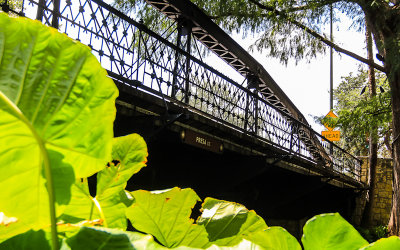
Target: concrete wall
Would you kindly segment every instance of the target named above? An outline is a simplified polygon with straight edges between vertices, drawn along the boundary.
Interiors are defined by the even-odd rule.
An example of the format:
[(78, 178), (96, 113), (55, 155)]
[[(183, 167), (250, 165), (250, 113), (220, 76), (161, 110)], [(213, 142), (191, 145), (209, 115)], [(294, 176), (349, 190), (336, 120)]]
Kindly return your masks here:
[[(372, 206), (372, 222), (371, 227), (381, 225), (386, 225), (389, 220), (391, 208), (392, 194), (392, 159), (382, 159), (382, 158), (378, 160), (376, 171), (376, 181), (373, 192), (374, 198)], [(356, 201), (356, 208), (354, 212), (353, 221), (354, 225), (360, 225), (365, 204), (367, 197), (367, 191), (361, 192), (359, 197)], [(368, 157), (362, 157), (363, 162), (362, 169), (362, 181), (367, 181), (369, 160)]]

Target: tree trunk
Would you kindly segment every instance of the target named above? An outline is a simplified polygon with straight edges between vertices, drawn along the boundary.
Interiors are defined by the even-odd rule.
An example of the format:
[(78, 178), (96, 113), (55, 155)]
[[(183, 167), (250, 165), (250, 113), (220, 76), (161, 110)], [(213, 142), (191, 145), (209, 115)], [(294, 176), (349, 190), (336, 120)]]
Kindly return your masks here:
[(391, 235), (396, 235), (400, 236), (400, 162), (400, 141), (399, 137), (400, 133), (400, 51), (400, 31), (395, 24), (399, 24), (400, 13), (397, 8), (380, 8), (376, 5), (372, 5), (369, 0), (364, 2), (361, 2), (365, 15), (372, 27), (372, 31), (374, 35), (374, 39), (380, 54), (384, 60), (384, 66), (385, 72), (388, 77), (391, 93), (392, 108), (393, 140), (392, 146), (393, 154), (393, 185), (392, 208), (390, 218), (388, 225), (388, 230)]
[[(370, 131), (369, 146), (369, 155), (368, 178), (368, 183), (369, 187), (368, 194), (369, 198), (367, 201), (365, 209), (363, 214), (362, 225), (365, 227), (369, 227), (373, 226), (373, 214), (372, 207), (374, 203), (376, 192), (376, 178), (377, 156), (378, 145), (377, 140), (377, 128), (372, 126)], [(373, 47), (371, 29), (368, 21), (366, 18), (366, 32), (367, 52), (367, 56), (369, 61), (373, 62)], [(372, 98), (376, 96), (376, 89), (375, 72), (373, 67), (369, 66), (368, 75), (369, 96)]]
[(392, 145), (393, 153), (393, 187), (392, 208), (390, 218), (388, 225), (388, 229), (390, 234), (400, 236), (400, 172), (400, 141), (399, 137), (400, 131), (400, 70), (397, 68), (396, 72), (392, 72), (392, 76), (389, 78), (392, 92), (392, 108), (393, 130), (393, 147)]

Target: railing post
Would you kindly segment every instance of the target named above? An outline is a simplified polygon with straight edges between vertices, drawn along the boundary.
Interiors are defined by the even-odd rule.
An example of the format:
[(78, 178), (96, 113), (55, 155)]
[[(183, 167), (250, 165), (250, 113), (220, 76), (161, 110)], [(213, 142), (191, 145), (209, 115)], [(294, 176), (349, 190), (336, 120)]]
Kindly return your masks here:
[(53, 0), (53, 11), (52, 24), (51, 24), (54, 28), (58, 29), (59, 25), (58, 18), (60, 15), (60, 0)]
[[(246, 93), (246, 101), (245, 116), (245, 120), (244, 129), (247, 130), (249, 115), (249, 109), (251, 101), (250, 98), (253, 97), (254, 106), (253, 115), (255, 117), (254, 124), (254, 131), (257, 135), (258, 114), (258, 101), (257, 94), (258, 80), (256, 76), (251, 73), (249, 73), (246, 78), (247, 78), (247, 87), (249, 91), (247, 92)], [(255, 89), (254, 90), (254, 91), (251, 90)]]
[(254, 124), (255, 128), (254, 127), (255, 135), (258, 135), (258, 123), (259, 111), (258, 106), (259, 108), (258, 102), (259, 104), (258, 97), (258, 92), (256, 88), (253, 93), (254, 95), (254, 104), (255, 120)]
[(246, 102), (245, 113), (244, 128), (245, 132), (247, 129), (248, 124), (249, 104), (250, 104), (249, 97), (249, 92), (246, 92)]
[[(191, 34), (192, 24), (187, 21), (179, 18), (178, 23), (178, 30), (176, 46), (186, 51), (190, 56), (191, 46)], [(180, 54), (177, 49), (175, 52), (175, 63), (173, 71), (172, 89), (171, 93), (171, 97), (175, 98), (179, 88), (179, 83), (178, 79), (179, 71), (179, 64)], [(189, 93), (190, 83), (189, 79), (190, 75), (190, 57), (186, 56), (185, 64), (185, 68), (184, 91), (184, 102), (189, 104)], [(187, 36), (186, 45), (185, 49), (183, 47), (182, 40), (182, 36)]]
[[(190, 57), (188, 56), (186, 56), (186, 63), (185, 82), (185, 103), (189, 103), (189, 93), (190, 83), (189, 79), (191, 70), (190, 67)], [(191, 48), (191, 29), (192, 29), (191, 25), (187, 25), (185, 28), (187, 29), (187, 36), (186, 53), (187, 51), (190, 56)]]
[(291, 126), (291, 134), (290, 141), (289, 152), (294, 152), (292, 148), (293, 148), (293, 139), (296, 127), (295, 124), (292, 123)]
[[(175, 98), (176, 96), (177, 91), (178, 87), (178, 71), (180, 54), (179, 54), (178, 50), (175, 50), (175, 62), (173, 72), (172, 88), (171, 95), (172, 98)], [(181, 46), (182, 28), (180, 23), (178, 21), (178, 29), (176, 45), (179, 49)]]
[(39, 0), (38, 5), (37, 13), (36, 16), (36, 20), (39, 20), (41, 23), (44, 15), (44, 8), (46, 4), (46, 0)]

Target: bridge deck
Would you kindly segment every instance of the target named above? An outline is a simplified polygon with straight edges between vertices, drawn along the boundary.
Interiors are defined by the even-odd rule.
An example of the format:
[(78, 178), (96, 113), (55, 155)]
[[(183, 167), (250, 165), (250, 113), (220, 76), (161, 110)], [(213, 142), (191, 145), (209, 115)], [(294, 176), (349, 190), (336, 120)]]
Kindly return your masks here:
[[(37, 1), (23, 1), (24, 6), (9, 11), (17, 14), (40, 20), (44, 23), (52, 26), (92, 48), (93, 53), (117, 84), (121, 92), (119, 105), (126, 106), (133, 105), (154, 116), (159, 116), (162, 124), (171, 129), (189, 128), (211, 135), (224, 142), (228, 150), (240, 146), (246, 148), (252, 153), (264, 156), (269, 163), (282, 164), (296, 171), (300, 169), (355, 187), (362, 187), (360, 180), (360, 161), (334, 144), (332, 153), (326, 150), (331, 144), (322, 141), (322, 137), (310, 128), (303, 116), (259, 63), (255, 60), (216, 25), (208, 19), (206, 15), (189, 1), (183, 0), (170, 0), (148, 1), (154, 6), (175, 21), (160, 35), (100, 0), (70, 1), (71, 0)], [(201, 46), (209, 48), (236, 69), (242, 76), (231, 79), (205, 63), (197, 51), (192, 50)], [(10, 7), (3, 4), (2, 8), (7, 11)], [(188, 21), (193, 24), (187, 26)]]

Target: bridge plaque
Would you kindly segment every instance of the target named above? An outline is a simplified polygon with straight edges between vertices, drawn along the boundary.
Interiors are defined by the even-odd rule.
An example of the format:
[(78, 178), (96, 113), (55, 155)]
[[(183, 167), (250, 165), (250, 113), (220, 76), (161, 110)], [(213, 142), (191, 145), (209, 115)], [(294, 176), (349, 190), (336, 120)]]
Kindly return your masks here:
[(181, 138), (184, 143), (187, 144), (200, 148), (217, 153), (222, 153), (223, 151), (223, 143), (218, 140), (209, 136), (190, 130), (185, 129), (181, 131)]

